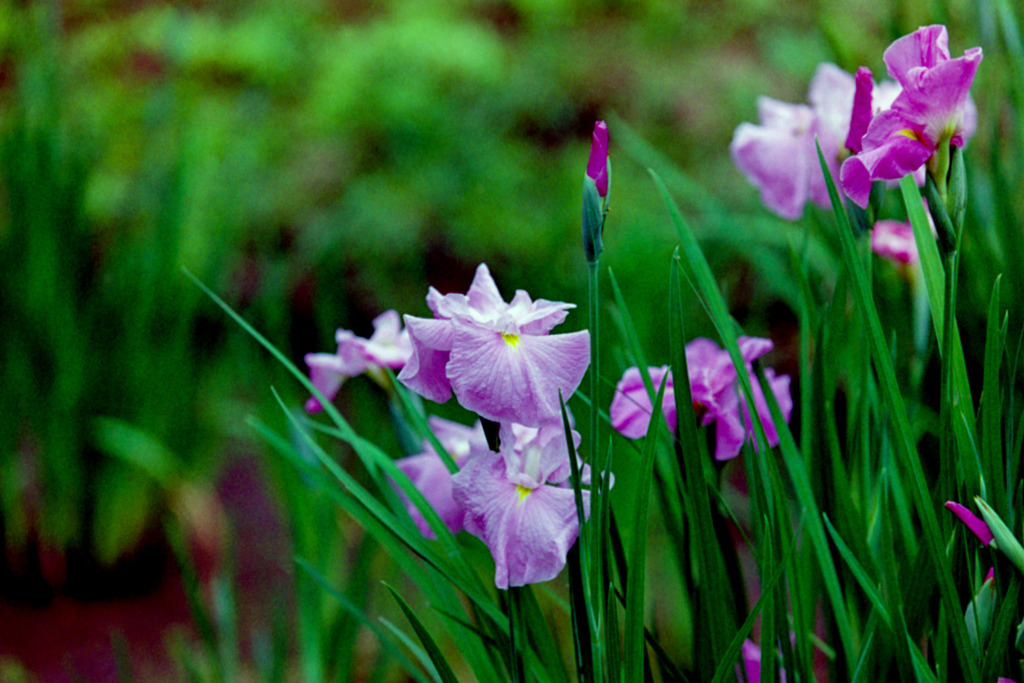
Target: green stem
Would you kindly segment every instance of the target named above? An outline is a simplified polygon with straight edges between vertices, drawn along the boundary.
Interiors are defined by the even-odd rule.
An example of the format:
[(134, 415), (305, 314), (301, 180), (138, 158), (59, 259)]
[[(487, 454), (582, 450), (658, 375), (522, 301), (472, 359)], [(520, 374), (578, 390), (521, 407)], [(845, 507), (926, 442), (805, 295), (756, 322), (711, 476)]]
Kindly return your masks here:
[[(600, 437), (599, 360), (599, 266), (598, 257), (592, 262), (588, 262), (588, 302), (591, 364), (590, 369), (590, 425), (588, 443), (588, 461), (592, 469), (591, 500), (591, 513), (602, 510), (610, 501), (594, 499), (602, 494), (600, 483), (607, 474), (603, 471), (598, 457)], [(596, 617), (592, 625), (600, 630), (606, 600), (605, 589), (604, 559), (602, 555), (603, 545), (601, 537), (601, 524), (589, 524), (591, 532), (589, 536), (590, 546), (590, 606)], [(594, 662), (596, 666), (601, 667), (600, 654)], [(600, 633), (594, 633), (596, 642), (601, 643)]]

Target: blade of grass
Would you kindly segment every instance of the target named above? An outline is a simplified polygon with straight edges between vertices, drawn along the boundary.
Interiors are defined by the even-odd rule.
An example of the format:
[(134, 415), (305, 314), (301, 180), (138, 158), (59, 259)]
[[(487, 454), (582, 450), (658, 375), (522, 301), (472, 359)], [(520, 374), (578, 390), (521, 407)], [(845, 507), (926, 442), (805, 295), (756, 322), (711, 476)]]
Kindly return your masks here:
[[(922, 523), (925, 541), (938, 583), (943, 606), (952, 614), (959, 614), (959, 605), (951, 570), (947, 560), (936, 513), (912, 435), (903, 398), (900, 392), (878, 316), (868, 294), (870, 290), (857, 255), (852, 232), (846, 214), (819, 146), (819, 160), (824, 173), (843, 250), (846, 266), (852, 277), (854, 296), (867, 324), (871, 352), (882, 388), (882, 393), (890, 410), (897, 449), (903, 465), (911, 474), (911, 488)], [(963, 619), (952, 619), (952, 631), (955, 650), (966, 678), (972, 683), (978, 683), (978, 671)]]
[[(663, 423), (656, 419), (650, 419), (644, 443), (636, 494), (632, 544), (628, 558), (630, 571), (627, 582), (625, 621), (624, 664), (623, 671), (627, 680), (636, 681), (642, 680), (644, 675), (644, 642), (643, 638), (645, 595), (644, 587), (646, 558), (648, 513), (650, 489), (657, 442), (657, 433)], [(668, 378), (667, 374), (662, 380), (653, 405), (660, 406), (663, 399)]]
[[(807, 476), (804, 462), (797, 450), (791, 434), (778, 413), (772, 392), (765, 394), (770, 406), (774, 404), (773, 419), (779, 428), (780, 446), (786, 467), (792, 478), (799, 502), (807, 512), (807, 529), (818, 558), (830, 604), (835, 614), (843, 650), (852, 656), (855, 649), (852, 629), (836, 571), (820, 516), (820, 512)], [(701, 293), (705, 298), (712, 317), (737, 368), (744, 368), (733, 329), (734, 325), (723, 298), (716, 285), (709, 267), (695, 239), (663, 182), (653, 171), (648, 170), (660, 192), (681, 240), (685, 256), (696, 277)], [(769, 451), (756, 411), (750, 411), (763, 452)], [(753, 405), (747, 372), (739, 371), (738, 376), (749, 405)]]
[(432, 662), (438, 675), (443, 683), (458, 683), (458, 679), (432, 636), (403, 598), (389, 584), (382, 582), (394, 598), (419, 638)]

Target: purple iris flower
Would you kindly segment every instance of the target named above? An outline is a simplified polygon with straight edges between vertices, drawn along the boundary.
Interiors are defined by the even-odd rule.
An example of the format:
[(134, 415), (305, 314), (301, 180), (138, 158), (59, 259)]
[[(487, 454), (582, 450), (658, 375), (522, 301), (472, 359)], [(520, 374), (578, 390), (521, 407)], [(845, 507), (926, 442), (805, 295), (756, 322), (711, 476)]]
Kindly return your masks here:
[(850, 116), (855, 88), (853, 77), (833, 64), (824, 63), (819, 65), (810, 85), (808, 98), (811, 105), (789, 104), (766, 97), (758, 99), (759, 125), (744, 123), (737, 128), (730, 146), (730, 152), (735, 164), (752, 184), (760, 188), (762, 200), (768, 208), (790, 221), (799, 218), (808, 199), (827, 208), (830, 202), (814, 143), (816, 135), (827, 162), (834, 174), (839, 171), (839, 157), (850, 127)]
[(896, 180), (919, 169), (939, 151), (943, 156), (950, 145), (962, 147), (975, 128), (976, 112), (968, 94), (982, 56), (981, 48), (968, 49), (962, 57), (950, 59), (946, 27), (934, 24), (898, 39), (885, 52), (883, 58), (889, 74), (903, 87), (890, 108), (874, 115), (861, 141), (862, 151), (844, 162), (840, 173), (842, 185), (847, 195), (860, 206), (867, 207), (872, 180)]
[[(464, 508), (455, 502), (452, 492), (452, 474), (429, 442), (425, 440), (422, 453), (397, 460), (395, 464), (404, 473), (423, 495), (454, 535), (463, 529)], [(489, 452), (485, 435), (479, 421), (472, 427), (433, 416), (428, 419), (429, 427), (460, 469), (471, 456)], [(420, 531), (426, 538), (435, 539), (435, 533), (426, 522), (421, 512), (395, 487)]]
[[(710, 339), (698, 338), (686, 345), (687, 366), (694, 411), (702, 425), (716, 424), (716, 459), (725, 460), (737, 456), (743, 444), (753, 436), (752, 422), (747, 407), (736, 386), (736, 371), (729, 354)], [(652, 403), (637, 368), (629, 368), (619, 383), (609, 411), (612, 427), (629, 438), (641, 438), (646, 434), (652, 412)], [(673, 381), (668, 366), (648, 368), (653, 385), (658, 386), (668, 373), (662, 411), (671, 431), (675, 432), (677, 416), (675, 409)], [(776, 376), (772, 369), (766, 369), (765, 374), (787, 423), (793, 409), (788, 375)], [(755, 406), (771, 447), (778, 444), (778, 431), (773, 422), (765, 398), (756, 379), (751, 375)], [(740, 337), (738, 343), (749, 373), (751, 363), (772, 349), (772, 342), (766, 338)]]
[(486, 265), (480, 264), (468, 293), (442, 295), (431, 287), (426, 300), (434, 315), (434, 320), (405, 315), (406, 328), (412, 340), (413, 355), (397, 377), (407, 386), (428, 399), (441, 403), (446, 402), (454, 391), (461, 405), (492, 421), (537, 426), (560, 415), (559, 391), (566, 400), (576, 390), (589, 364), (589, 333), (585, 331), (554, 335), (548, 333), (563, 321), (574, 304), (531, 299), (525, 291), (519, 290), (508, 304), (503, 300)]
[(955, 514), (979, 540), (983, 546), (987, 546), (992, 542), (994, 537), (987, 523), (983, 520), (972, 513), (968, 508), (954, 501), (947, 501), (944, 506)]
[[(360, 338), (350, 331), (342, 329), (336, 330), (337, 353), (307, 353), (304, 359), (310, 371), (310, 381), (329, 400), (333, 400), (345, 380), (376, 368), (386, 367), (395, 370), (401, 369), (412, 353), (412, 345), (407, 331), (401, 329), (401, 321), (398, 313), (391, 309), (376, 317), (373, 322), (374, 331), (369, 339)], [(310, 413), (318, 413), (324, 408), (315, 395), (307, 400), (304, 408)]]
[[(567, 552), (578, 536), (579, 527), (573, 490), (568, 481), (571, 469), (565, 434), (560, 423), (551, 422), (536, 429), (507, 423), (502, 424), (500, 434), (501, 448), (498, 453), (488, 451), (470, 458), (458, 473), (452, 476), (454, 500), (465, 510), (464, 524), (467, 531), (483, 540), (490, 550), (495, 562), (495, 585), (501, 589), (545, 581), (555, 578), (565, 566)], [(589, 516), (590, 491), (582, 490), (585, 515)], [(581, 465), (582, 484), (589, 484), (589, 466)], [(573, 442), (578, 446), (581, 437), (573, 430)]]

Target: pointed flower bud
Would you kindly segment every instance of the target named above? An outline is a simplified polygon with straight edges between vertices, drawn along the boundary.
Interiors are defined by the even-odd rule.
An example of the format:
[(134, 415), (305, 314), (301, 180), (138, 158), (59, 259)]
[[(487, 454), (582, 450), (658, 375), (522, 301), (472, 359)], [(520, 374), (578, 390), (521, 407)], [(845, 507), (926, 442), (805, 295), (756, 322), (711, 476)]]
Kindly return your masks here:
[(583, 184), (582, 225), (582, 239), (586, 258), (589, 264), (596, 264), (603, 249), (602, 236), (609, 186), (608, 135), (607, 126), (603, 120), (595, 123), (589, 160)]
[(975, 515), (966, 507), (954, 501), (946, 501), (945, 507), (955, 514), (979, 540), (983, 546), (987, 546), (993, 541), (993, 535), (988, 525), (982, 520)]
[(608, 160), (608, 149), (609, 141), (607, 124), (603, 121), (596, 121), (594, 128), (590, 153), (587, 169), (587, 176), (594, 180), (599, 196), (603, 198), (607, 196), (609, 187)]

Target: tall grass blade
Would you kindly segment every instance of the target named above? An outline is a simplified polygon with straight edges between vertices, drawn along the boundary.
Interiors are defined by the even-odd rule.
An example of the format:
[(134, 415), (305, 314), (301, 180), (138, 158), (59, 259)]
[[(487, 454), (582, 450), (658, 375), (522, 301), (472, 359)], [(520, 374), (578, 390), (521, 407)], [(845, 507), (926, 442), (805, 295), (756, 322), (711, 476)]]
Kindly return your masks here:
[[(882, 394), (889, 409), (897, 448), (902, 464), (911, 475), (911, 491), (922, 523), (924, 539), (938, 584), (943, 607), (950, 614), (959, 615), (960, 606), (934, 506), (912, 435), (903, 398), (900, 392), (878, 316), (870, 297), (870, 289), (857, 254), (852, 231), (829, 170), (819, 147), (819, 159), (827, 184), (847, 268), (851, 275), (854, 296), (866, 324), (871, 352), (882, 389)], [(978, 670), (963, 619), (951, 619), (953, 643), (965, 677), (971, 683), (978, 683)]]

